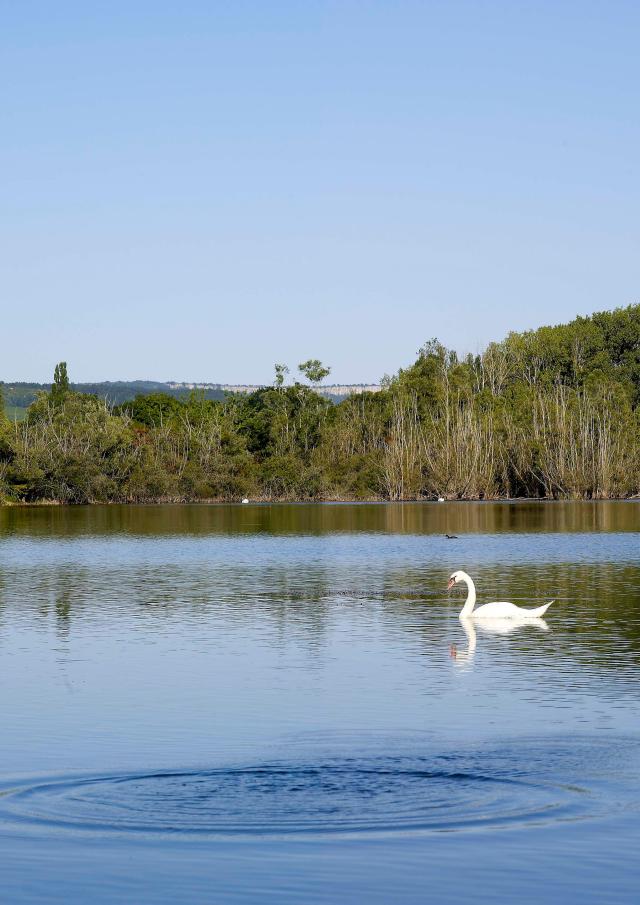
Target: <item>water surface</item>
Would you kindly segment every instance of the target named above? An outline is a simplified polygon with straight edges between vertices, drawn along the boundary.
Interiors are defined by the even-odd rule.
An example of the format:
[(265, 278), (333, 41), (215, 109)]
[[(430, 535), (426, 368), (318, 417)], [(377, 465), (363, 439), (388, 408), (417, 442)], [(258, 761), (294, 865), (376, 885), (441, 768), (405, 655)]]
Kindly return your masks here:
[[(369, 902), (558, 901), (636, 901), (640, 874), (636, 865), (640, 828), (640, 502), (596, 503), (180, 506), (0, 509), (0, 858), (4, 893), (10, 902)], [(555, 599), (542, 625), (467, 627), (458, 620), (462, 594), (445, 592), (448, 575), (461, 567), (475, 577), (480, 601), (506, 598), (527, 607)]]

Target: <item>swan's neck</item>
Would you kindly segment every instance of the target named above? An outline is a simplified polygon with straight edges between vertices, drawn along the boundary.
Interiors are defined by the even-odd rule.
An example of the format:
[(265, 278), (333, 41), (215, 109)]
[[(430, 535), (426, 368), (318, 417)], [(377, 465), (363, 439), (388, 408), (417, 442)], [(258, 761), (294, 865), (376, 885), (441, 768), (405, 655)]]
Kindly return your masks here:
[(463, 574), (462, 579), (467, 586), (468, 594), (464, 606), (460, 614), (460, 618), (462, 618), (470, 616), (476, 603), (476, 592), (474, 583), (470, 576)]

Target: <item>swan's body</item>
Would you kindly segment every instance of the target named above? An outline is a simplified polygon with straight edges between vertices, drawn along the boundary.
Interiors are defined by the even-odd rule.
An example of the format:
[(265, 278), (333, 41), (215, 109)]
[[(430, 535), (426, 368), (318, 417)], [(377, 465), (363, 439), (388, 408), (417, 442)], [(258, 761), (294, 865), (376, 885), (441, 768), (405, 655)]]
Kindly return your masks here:
[(474, 618), (511, 619), (533, 619), (542, 617), (553, 601), (534, 609), (528, 609), (522, 608), (510, 602), (492, 602), (481, 606), (476, 609), (471, 611), (470, 615)]
[(449, 580), (448, 589), (452, 588), (456, 583), (461, 582), (466, 584), (468, 591), (468, 595), (464, 606), (460, 614), (461, 620), (471, 616), (475, 619), (506, 619), (510, 620), (537, 619), (543, 616), (554, 600), (534, 609), (526, 609), (509, 602), (492, 602), (474, 609), (476, 601), (476, 592), (474, 582), (468, 574), (461, 570), (453, 573)]

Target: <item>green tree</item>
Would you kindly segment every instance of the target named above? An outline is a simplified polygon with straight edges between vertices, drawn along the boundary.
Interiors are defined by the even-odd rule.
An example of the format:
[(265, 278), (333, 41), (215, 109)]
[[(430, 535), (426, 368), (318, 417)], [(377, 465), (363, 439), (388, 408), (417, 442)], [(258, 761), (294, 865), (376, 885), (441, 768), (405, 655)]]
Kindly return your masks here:
[(114, 409), (114, 413), (118, 415), (125, 414), (137, 423), (151, 427), (161, 427), (173, 420), (178, 419), (185, 410), (185, 403), (165, 393), (152, 393), (148, 394), (138, 394), (134, 399), (121, 404)]
[(324, 366), (320, 360), (316, 359), (310, 359), (298, 365), (298, 369), (314, 386), (318, 386), (331, 372), (331, 368)]
[(67, 365), (64, 361), (57, 364), (54, 371), (54, 379), (51, 392), (51, 400), (54, 405), (59, 405), (63, 403), (70, 389), (70, 385), (67, 370)]
[(276, 363), (274, 367), (275, 371), (275, 376), (274, 385), (279, 389), (283, 387), (285, 378), (289, 372), (289, 368), (284, 364)]

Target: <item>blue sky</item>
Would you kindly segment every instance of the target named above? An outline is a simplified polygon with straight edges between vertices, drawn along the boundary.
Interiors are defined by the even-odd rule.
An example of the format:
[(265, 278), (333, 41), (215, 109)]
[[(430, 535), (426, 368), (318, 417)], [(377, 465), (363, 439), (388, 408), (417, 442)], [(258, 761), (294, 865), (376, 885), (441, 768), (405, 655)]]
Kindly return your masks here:
[(420, 345), (433, 335), (462, 352), (478, 350), (506, 333), (638, 301), (640, 4), (633, 2), (418, 2), (383, 0), (219, 2), (0, 2), (0, 296), (2, 343), (0, 380), (48, 379), (57, 360), (67, 359), (73, 380), (132, 378), (270, 382), (274, 363), (318, 357), (331, 365), (336, 382), (371, 381), (412, 362)]

